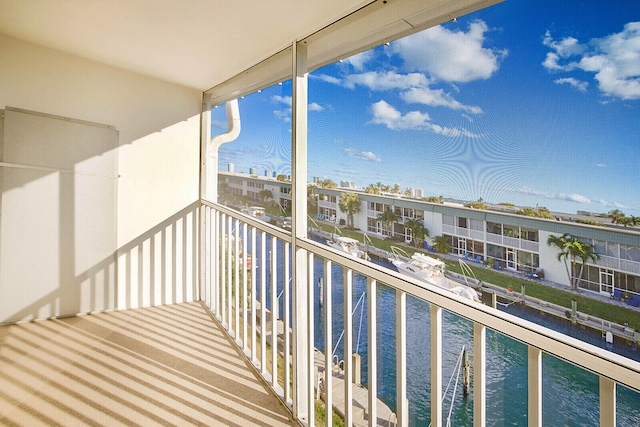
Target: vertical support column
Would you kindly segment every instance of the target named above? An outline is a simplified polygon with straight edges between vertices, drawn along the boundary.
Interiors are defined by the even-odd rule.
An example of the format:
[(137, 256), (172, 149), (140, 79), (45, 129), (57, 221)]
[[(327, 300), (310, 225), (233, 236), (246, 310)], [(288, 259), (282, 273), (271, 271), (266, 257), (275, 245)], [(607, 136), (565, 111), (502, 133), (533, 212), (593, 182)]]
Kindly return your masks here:
[(266, 272), (269, 266), (266, 258), (267, 254), (266, 245), (267, 237), (266, 232), (262, 231), (260, 235), (261, 250), (260, 263), (260, 372), (264, 378), (267, 371), (266, 338), (267, 334), (266, 304), (267, 300), (266, 289)]
[(248, 240), (248, 228), (246, 222), (243, 225), (243, 247), (242, 251), (243, 263), (242, 297), (242, 323), (243, 325), (242, 330), (243, 350), (246, 355), (248, 352), (248, 339), (247, 334), (248, 330), (247, 326), (248, 318), (247, 319), (248, 311), (248, 276), (250, 271), (248, 268), (248, 250), (247, 252)]
[(227, 239), (226, 225), (227, 221), (227, 214), (221, 214), (219, 224), (220, 230), (219, 239), (220, 253), (217, 261), (219, 264), (219, 277), (220, 299), (219, 303), (220, 309), (220, 321), (223, 327), (227, 328), (226, 319), (226, 259), (227, 255), (226, 251), (227, 247), (226, 243)]
[[(233, 233), (232, 229), (233, 227), (233, 218), (229, 215), (227, 218), (227, 232), (226, 239), (227, 246), (226, 254), (227, 272), (227, 278), (226, 282), (227, 288), (226, 306), (227, 318), (227, 330), (231, 333), (233, 331), (233, 327), (232, 323), (233, 317), (232, 309), (233, 293), (232, 291), (233, 287)], [(235, 336), (231, 337), (235, 339)]]
[(212, 210), (209, 206), (202, 205), (203, 212), (201, 217), (203, 221), (203, 236), (201, 242), (201, 247), (202, 257), (200, 265), (201, 271), (201, 295), (209, 309), (212, 310), (211, 287), (211, 276), (212, 228)]
[(325, 406), (325, 427), (332, 427), (333, 423), (332, 417), (333, 413), (332, 372), (333, 372), (332, 357), (333, 346), (332, 327), (332, 263), (329, 259), (324, 261), (324, 302), (323, 307), (324, 313), (324, 329), (325, 353), (324, 364), (325, 368), (324, 377), (324, 388), (325, 394), (324, 398)]
[(211, 262), (212, 269), (210, 279), (212, 287), (212, 310), (215, 317), (219, 320), (221, 320), (220, 315), (220, 293), (219, 289), (220, 281), (219, 274), (220, 258), (219, 260), (220, 252), (219, 253), (220, 245), (220, 212), (216, 210), (213, 213), (213, 228)]
[(616, 427), (616, 383), (612, 380), (604, 376), (600, 376), (599, 379), (600, 403), (600, 427)]
[(377, 282), (371, 278), (367, 278), (368, 324), (368, 379), (369, 383), (368, 388), (368, 426), (371, 427), (377, 426)]
[(353, 360), (352, 356), (353, 346), (353, 329), (352, 308), (353, 304), (352, 289), (353, 270), (343, 267), (343, 271), (344, 294), (343, 298), (344, 302), (344, 356), (344, 397), (345, 395), (344, 403), (345, 405), (344, 410), (345, 426), (349, 426), (353, 425), (353, 407), (352, 403), (353, 393)]
[(442, 427), (443, 418), (442, 405), (442, 308), (432, 303), (430, 308), (431, 328), (431, 349), (430, 353), (431, 375), (431, 394), (430, 398), (431, 404), (431, 426), (436, 427)]
[(243, 264), (241, 264), (240, 257), (240, 221), (236, 219), (235, 221), (234, 234), (234, 243), (235, 243), (233, 260), (234, 270), (234, 308), (235, 320), (233, 329), (235, 334), (234, 335), (236, 343), (240, 343), (241, 336), (240, 315), (240, 302), (239, 298), (240, 290), (240, 278), (239, 276), (240, 268), (243, 268)]
[(474, 322), (473, 327), (473, 352), (474, 356), (473, 369), (474, 405), (474, 427), (485, 427), (486, 423), (486, 344), (486, 326)]
[(397, 413), (398, 425), (401, 427), (408, 427), (408, 411), (406, 371), (406, 294), (404, 291), (396, 290), (396, 365), (397, 363), (396, 372)]
[(307, 269), (308, 273), (307, 280), (307, 312), (306, 319), (308, 319), (306, 326), (308, 339), (306, 352), (308, 356), (307, 365), (307, 374), (309, 381), (307, 390), (308, 408), (309, 414), (308, 427), (314, 427), (315, 404), (314, 395), (315, 362), (314, 339), (315, 336), (314, 325), (314, 255), (312, 252), (308, 252), (308, 260)]
[(277, 240), (275, 236), (272, 236), (271, 241), (271, 282), (270, 286), (271, 296), (271, 342), (272, 340), (271, 348), (272, 364), (271, 362), (272, 372), (272, 387), (275, 389), (278, 384), (277, 356), (278, 342), (278, 329), (279, 307), (277, 297), (278, 293), (277, 286)]
[(542, 427), (542, 351), (536, 347), (528, 346), (528, 427)]
[(290, 366), (291, 360), (291, 341), (290, 326), (291, 322), (290, 311), (290, 297), (289, 285), (291, 276), (290, 275), (290, 243), (285, 241), (283, 254), (284, 264), (283, 284), (284, 288), (283, 295), (284, 300), (283, 305), (283, 316), (284, 350), (284, 401), (289, 404), (291, 391), (290, 388), (291, 370)]
[(257, 254), (257, 232), (255, 227), (252, 227), (251, 232), (251, 252), (252, 256), (251, 275), (251, 350), (251, 359), (255, 367), (258, 363), (257, 354), (257, 323), (256, 319), (257, 305), (257, 300), (256, 296), (257, 292), (257, 271), (256, 271), (258, 259)]
[(313, 318), (309, 318), (307, 313), (309, 301), (312, 297), (308, 292), (307, 276), (308, 262), (306, 251), (297, 245), (297, 238), (306, 238), (307, 222), (306, 184), (307, 178), (307, 115), (308, 93), (307, 70), (307, 49), (304, 43), (293, 42), (292, 47), (292, 203), (292, 226), (293, 316), (293, 398), (292, 407), (295, 418), (311, 427), (313, 423), (313, 412), (308, 411), (313, 403), (309, 401), (309, 390), (313, 391), (312, 378), (308, 377), (309, 361), (314, 355), (309, 353), (309, 347), (313, 345), (313, 337), (308, 336), (308, 324), (313, 322)]

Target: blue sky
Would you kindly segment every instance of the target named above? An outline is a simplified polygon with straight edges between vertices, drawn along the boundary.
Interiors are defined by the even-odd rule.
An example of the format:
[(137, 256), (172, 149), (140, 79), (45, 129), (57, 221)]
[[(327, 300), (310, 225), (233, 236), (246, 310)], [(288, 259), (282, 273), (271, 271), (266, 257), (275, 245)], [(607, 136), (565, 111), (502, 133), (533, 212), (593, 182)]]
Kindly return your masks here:
[[(579, 210), (603, 212), (618, 208), (628, 215), (640, 216), (640, 4), (637, 0), (537, 1), (511, 0), (363, 53), (315, 71), (309, 74), (309, 105), (308, 164), (309, 176), (353, 182), (362, 187), (375, 182), (423, 189), (424, 194), (495, 203), (508, 202), (523, 206), (543, 206), (553, 210), (573, 213)], [(291, 83), (285, 82), (239, 100), (242, 128), (239, 139), (219, 148), (220, 170), (233, 163), (237, 172), (248, 172), (254, 166), (261, 176), (266, 170), (289, 174), (291, 158)], [(213, 111), (213, 134), (225, 131), (223, 107)]]

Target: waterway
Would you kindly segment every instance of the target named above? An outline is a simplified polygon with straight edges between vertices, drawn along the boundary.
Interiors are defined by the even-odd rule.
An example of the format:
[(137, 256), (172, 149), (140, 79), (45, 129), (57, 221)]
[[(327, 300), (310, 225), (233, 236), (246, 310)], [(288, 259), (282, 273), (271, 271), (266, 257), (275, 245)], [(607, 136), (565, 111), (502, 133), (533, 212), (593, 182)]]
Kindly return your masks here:
[[(522, 409), (527, 407), (527, 348), (524, 344), (488, 329), (486, 339), (486, 390), (487, 426), (527, 426), (527, 416)], [(597, 426), (599, 422), (599, 391), (598, 376), (545, 353), (543, 357), (543, 425), (548, 426)], [(407, 395), (409, 402), (409, 422), (411, 426), (428, 426), (430, 422), (430, 347), (429, 343), (430, 317), (430, 304), (419, 299), (407, 296)], [(395, 316), (395, 290), (379, 283), (377, 291), (378, 395), (394, 412), (396, 407)], [(447, 385), (463, 345), (468, 349), (473, 369), (472, 347), (472, 322), (445, 311), (443, 315), (443, 383)], [(593, 333), (562, 321), (558, 321), (514, 303), (505, 310), (532, 321), (599, 346), (605, 345), (599, 332)], [(332, 335), (334, 339), (330, 349), (343, 360), (343, 341), (336, 343), (343, 329), (343, 302), (342, 267), (334, 265), (332, 269), (332, 290), (333, 310)], [(617, 390), (617, 426), (640, 427), (640, 393), (618, 385)], [(473, 424), (473, 388), (468, 398), (462, 397), (462, 387), (460, 383), (452, 405), (450, 392), (444, 396), (443, 407), (445, 421), (451, 407), (451, 425), (466, 426)], [(367, 386), (367, 301), (365, 295), (353, 318), (354, 350), (362, 356), (362, 384)], [(315, 285), (315, 347), (325, 352), (324, 333), (325, 324), (319, 302), (319, 287)], [(366, 278), (355, 273), (353, 283), (353, 305), (357, 302), (366, 291)], [(323, 276), (323, 260), (315, 258), (314, 279), (316, 284)], [(640, 359), (638, 353), (620, 345), (613, 349), (636, 360)], [(394, 269), (391, 263), (385, 260), (373, 259), (376, 263)], [(280, 274), (279, 286), (283, 286)]]

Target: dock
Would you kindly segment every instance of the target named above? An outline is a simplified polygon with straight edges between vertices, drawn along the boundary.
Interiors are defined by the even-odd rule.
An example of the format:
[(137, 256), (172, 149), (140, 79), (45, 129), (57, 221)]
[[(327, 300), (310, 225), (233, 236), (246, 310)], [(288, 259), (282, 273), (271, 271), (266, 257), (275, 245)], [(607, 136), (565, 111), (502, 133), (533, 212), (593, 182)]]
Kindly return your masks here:
[[(353, 417), (353, 426), (364, 427), (368, 427), (368, 389), (361, 385), (353, 384), (352, 393)], [(345, 407), (344, 391), (345, 387), (344, 380), (344, 374), (335, 364), (332, 368), (332, 397), (334, 410), (342, 416), (344, 416), (343, 408)], [(386, 404), (377, 398), (377, 426), (388, 427), (392, 425), (396, 425), (396, 416)], [(324, 378), (325, 369), (324, 362), (324, 354), (315, 349), (314, 359), (317, 370), (316, 385), (319, 378)]]

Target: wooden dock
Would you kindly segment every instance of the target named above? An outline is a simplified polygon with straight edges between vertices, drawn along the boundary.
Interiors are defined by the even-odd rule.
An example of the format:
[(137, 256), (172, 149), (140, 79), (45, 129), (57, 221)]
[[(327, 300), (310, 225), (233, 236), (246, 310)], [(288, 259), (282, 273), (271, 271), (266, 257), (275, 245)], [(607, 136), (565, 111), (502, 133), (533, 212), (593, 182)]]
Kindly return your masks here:
[[(368, 389), (361, 385), (353, 384), (352, 394), (353, 416), (353, 426), (364, 427), (368, 427)], [(337, 366), (332, 366), (332, 391), (333, 409), (342, 416), (344, 416), (345, 399), (344, 398), (345, 393), (344, 374)], [(396, 416), (386, 404), (377, 398), (377, 421), (375, 425), (385, 427), (396, 426)], [(325, 355), (316, 349), (314, 356), (315, 364), (318, 372), (315, 383), (318, 384), (318, 378), (324, 378), (325, 366), (324, 368)]]

